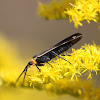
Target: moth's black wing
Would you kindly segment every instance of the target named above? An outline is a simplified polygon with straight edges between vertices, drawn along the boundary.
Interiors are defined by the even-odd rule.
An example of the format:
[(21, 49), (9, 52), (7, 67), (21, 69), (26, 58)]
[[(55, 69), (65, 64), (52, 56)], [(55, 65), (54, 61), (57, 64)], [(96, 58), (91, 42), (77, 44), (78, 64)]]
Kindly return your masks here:
[[(56, 56), (52, 56), (52, 51), (53, 51), (58, 54), (60, 54), (65, 51), (69, 49), (72, 45), (76, 43), (82, 38), (82, 34), (78, 33), (74, 34), (67, 38), (58, 43), (52, 47), (42, 52), (37, 54), (34, 56), (32, 57), (35, 58), (37, 57), (41, 59), (45, 58), (46, 59), (46, 58), (50, 58), (51, 59), (55, 57)], [(44, 61), (45, 61), (45, 60), (44, 60)]]
[(65, 43), (67, 43), (71, 41), (72, 43), (72, 45), (76, 43), (82, 38), (82, 34), (81, 33), (77, 33), (75, 34), (74, 34), (65, 39), (53, 46), (54, 47), (56, 47)]
[(33, 56), (33, 59), (39, 57), (40, 57), (49, 52), (54, 48), (56, 47), (50, 47), (50, 48), (44, 51), (37, 54)]

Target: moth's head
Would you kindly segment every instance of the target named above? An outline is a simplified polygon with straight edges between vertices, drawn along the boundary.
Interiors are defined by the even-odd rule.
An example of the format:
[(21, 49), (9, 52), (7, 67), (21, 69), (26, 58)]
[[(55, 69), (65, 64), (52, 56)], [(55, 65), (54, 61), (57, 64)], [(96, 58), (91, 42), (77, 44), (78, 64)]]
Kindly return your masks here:
[(16, 82), (17, 83), (20, 78), (23, 74), (24, 73), (25, 73), (24, 75), (23, 82), (24, 85), (24, 81), (27, 73), (28, 68), (32, 66), (36, 65), (37, 61), (36, 63), (36, 59), (33, 59), (29, 62), (28, 63), (22, 72), (17, 79)]
[(29, 62), (28, 62), (27, 66), (31, 67), (29, 66), (33, 65), (33, 62), (31, 61)]

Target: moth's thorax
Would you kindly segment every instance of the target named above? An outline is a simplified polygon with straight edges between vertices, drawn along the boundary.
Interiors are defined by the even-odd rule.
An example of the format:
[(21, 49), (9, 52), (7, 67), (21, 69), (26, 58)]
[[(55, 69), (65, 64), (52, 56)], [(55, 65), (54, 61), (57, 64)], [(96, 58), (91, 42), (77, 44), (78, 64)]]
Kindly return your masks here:
[(36, 59), (38, 58), (33, 58), (35, 59), (31, 59), (31, 61), (33, 64), (31, 65), (35, 66), (37, 64)]

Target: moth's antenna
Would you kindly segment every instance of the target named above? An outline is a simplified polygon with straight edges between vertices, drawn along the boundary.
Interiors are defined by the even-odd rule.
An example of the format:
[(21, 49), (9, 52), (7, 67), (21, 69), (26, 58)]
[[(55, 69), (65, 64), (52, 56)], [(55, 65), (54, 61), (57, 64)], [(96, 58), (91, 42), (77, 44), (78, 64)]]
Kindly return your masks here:
[(23, 80), (23, 84), (24, 86), (24, 81), (26, 76), (27, 70), (33, 63), (30, 61), (24, 69), (17, 79), (16, 82), (17, 83), (20, 78), (24, 72), (25, 72)]
[(29, 63), (24, 69), (17, 79), (16, 82), (17, 83), (20, 78), (25, 71), (25, 73), (23, 81), (23, 85), (24, 83), (24, 82), (27, 70), (29, 66)]
[(25, 72), (23, 80), (23, 84), (24, 86), (25, 77), (27, 72), (28, 66), (26, 66)]
[(16, 82), (17, 83), (19, 79), (25, 71), (26, 70), (26, 66), (24, 69), (17, 79)]

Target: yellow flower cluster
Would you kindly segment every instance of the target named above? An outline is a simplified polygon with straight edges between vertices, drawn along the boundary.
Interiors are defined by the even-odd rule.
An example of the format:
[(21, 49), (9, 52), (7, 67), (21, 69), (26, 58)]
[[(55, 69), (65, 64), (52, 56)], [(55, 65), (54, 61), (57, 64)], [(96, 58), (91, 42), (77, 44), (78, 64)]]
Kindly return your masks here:
[[(78, 80), (79, 77), (82, 76), (82, 73), (88, 72), (88, 77), (86, 78), (92, 78), (91, 73), (93, 71), (95, 71), (97, 75), (97, 71), (99, 71), (100, 69), (100, 47), (95, 45), (95, 44), (93, 45), (86, 45), (81, 47), (80, 49), (76, 50), (73, 49), (72, 51), (73, 51), (70, 55), (72, 56), (62, 56), (63, 58), (68, 60), (69, 62), (70, 60), (70, 63), (60, 58), (56, 59), (58, 60), (53, 60), (49, 62), (50, 64), (50, 65), (46, 63), (45, 65), (40, 68), (41, 70), (41, 72), (33, 72), (35, 73), (31, 76), (30, 77), (31, 81), (31, 85), (32, 83), (34, 87), (34, 84), (47, 84), (52, 83), (56, 81), (61, 79), (68, 78), (72, 80)], [(53, 66), (50, 66), (51, 65)]]
[[(93, 71), (95, 71), (97, 75), (97, 71), (99, 71), (100, 67), (100, 47), (94, 44), (92, 45), (86, 45), (81, 47), (80, 49), (76, 50), (73, 49), (71, 54), (69, 54), (61, 56), (69, 61), (70, 61), (70, 63), (62, 59), (58, 58), (55, 60), (50, 61), (51, 67), (50, 65), (46, 63), (44, 66), (40, 67), (41, 71), (42, 72), (37, 71), (31, 72), (34, 74), (29, 76), (27, 74), (25, 81), (25, 86), (29, 86), (29, 80), (30, 82), (32, 87), (36, 88), (37, 89), (45, 90), (49, 93), (64, 94), (69, 94), (76, 97), (83, 98), (85, 99), (83, 100), (100, 100), (100, 86), (99, 88), (95, 88), (92, 83), (94, 83), (93, 79), (92, 81), (88, 80), (88, 81), (82, 79), (83, 74), (81, 73), (88, 73), (88, 77), (86, 78), (92, 78), (91, 73)], [(17, 52), (15, 52), (9, 42), (2, 36), (0, 38), (0, 46), (1, 44), (0, 53), (0, 86), (4, 86), (6, 85), (10, 86), (15, 83), (18, 76), (22, 70), (22, 68), (18, 69), (18, 66), (23, 63), (21, 63), (19, 58)], [(22, 78), (18, 81), (17, 85), (22, 85)], [(19, 65), (17, 64), (20, 63)]]
[(86, 22), (90, 23), (90, 21), (98, 22), (96, 21), (99, 20), (100, 20), (100, 0), (75, 0), (75, 4), (71, 4), (72, 6), (73, 7), (69, 9), (67, 8), (66, 7), (67, 11), (63, 11), (68, 15), (69, 15), (70, 22), (72, 22), (73, 21), (75, 25), (75, 26), (77, 29), (79, 25), (82, 26), (82, 25), (81, 21), (86, 20), (88, 21)]
[(67, 93), (80, 98), (84, 98), (84, 100), (94, 100), (95, 97), (95, 100), (99, 100), (100, 98), (99, 91), (100, 93), (100, 88), (95, 88), (92, 83), (94, 83), (94, 81), (93, 80), (89, 81), (90, 80), (84, 80), (82, 79), (83, 73), (88, 74), (88, 75), (87, 79), (92, 77), (91, 75), (92, 71), (95, 71), (97, 76), (97, 71), (99, 71), (100, 69), (100, 47), (95, 45), (96, 44), (90, 45), (86, 45), (86, 43), (84, 47), (83, 45), (80, 49), (76, 50), (73, 49), (71, 54), (68, 54), (64, 56), (62, 56), (63, 58), (68, 60), (70, 63), (60, 58), (55, 59), (57, 60), (51, 60), (53, 61), (49, 62), (52, 66), (45, 64), (44, 66), (40, 67), (41, 71), (42, 72), (37, 72), (36, 70), (32, 76), (29, 76), (31, 85), (34, 88), (40, 89), (44, 89), (48, 92), (50, 93), (63, 94)]
[[(44, 17), (46, 19), (52, 20), (57, 19), (63, 19), (67, 18), (67, 20), (69, 15), (69, 19), (71, 23), (73, 21), (76, 28), (78, 28), (79, 24), (80, 26), (84, 25), (80, 22), (86, 19), (89, 24), (91, 22), (89, 21), (93, 21), (95, 22), (100, 21), (100, 0), (74, 0), (76, 1), (72, 0), (53, 0), (52, 2), (48, 4), (44, 4), (39, 2), (39, 6), (38, 11), (39, 16)], [(65, 9), (66, 7), (66, 11)]]
[(52, 20), (56, 19), (60, 19), (67, 18), (68, 20), (68, 15), (65, 14), (64, 11), (66, 7), (69, 8), (72, 6), (70, 4), (69, 6), (69, 1), (72, 3), (74, 3), (74, 0), (53, 0), (52, 2), (48, 4), (44, 4), (40, 2), (39, 3), (38, 13), (39, 15), (40, 16), (46, 19)]

